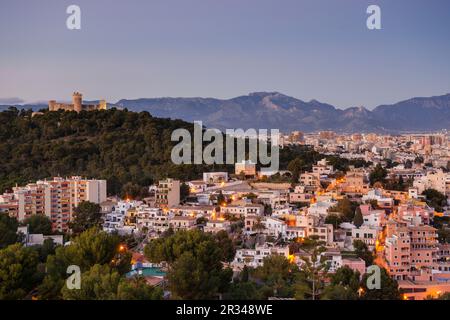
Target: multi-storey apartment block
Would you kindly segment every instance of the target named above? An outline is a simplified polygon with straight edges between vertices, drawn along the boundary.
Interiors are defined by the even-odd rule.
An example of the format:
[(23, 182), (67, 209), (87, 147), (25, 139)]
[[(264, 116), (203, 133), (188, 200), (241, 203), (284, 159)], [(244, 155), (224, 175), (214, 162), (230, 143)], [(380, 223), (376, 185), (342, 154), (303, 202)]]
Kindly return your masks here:
[(8, 203), (3, 203), (3, 206), (9, 206), (9, 214), (14, 216), (20, 221), (32, 215), (45, 215), (51, 219), (53, 229), (60, 231), (67, 231), (69, 222), (76, 207), (83, 201), (87, 201), (99, 204), (106, 200), (107, 189), (106, 180), (89, 180), (78, 177), (65, 178), (57, 177), (52, 180), (37, 181), (36, 183), (31, 183), (25, 186), (13, 188), (13, 193), (4, 195), (3, 200), (7, 199)]
[(236, 217), (245, 217), (249, 215), (263, 215), (264, 211), (264, 206), (259, 204), (255, 204), (247, 203), (248, 204), (238, 205), (228, 205), (225, 207), (221, 207), (221, 213), (225, 215), (230, 215)]
[(238, 249), (232, 264), (233, 269), (237, 270), (241, 270), (245, 266), (247, 266), (255, 268), (263, 265), (263, 259), (272, 255), (278, 255), (283, 256), (288, 259), (289, 255), (289, 246), (278, 246), (270, 245), (267, 243), (263, 245), (258, 245), (253, 249)]
[(388, 230), (388, 234), (391, 233), (391, 236), (386, 239), (385, 246), (385, 257), (390, 275), (397, 280), (405, 280), (410, 279), (414, 280), (421, 275), (420, 270), (432, 270), (435, 266), (437, 262), (437, 245), (438, 245), (436, 229), (428, 225), (414, 226), (397, 226), (391, 223), (387, 228), (394, 228), (393, 232)]
[(165, 180), (159, 181), (156, 191), (155, 196), (155, 201), (156, 205), (162, 208), (168, 208), (174, 206), (179, 205), (180, 201), (180, 180), (167, 179)]
[(173, 214), (172, 212), (165, 213), (162, 209), (150, 207), (146, 205), (142, 205), (136, 208), (136, 223), (137, 227), (140, 232), (161, 233), (169, 229), (169, 221)]

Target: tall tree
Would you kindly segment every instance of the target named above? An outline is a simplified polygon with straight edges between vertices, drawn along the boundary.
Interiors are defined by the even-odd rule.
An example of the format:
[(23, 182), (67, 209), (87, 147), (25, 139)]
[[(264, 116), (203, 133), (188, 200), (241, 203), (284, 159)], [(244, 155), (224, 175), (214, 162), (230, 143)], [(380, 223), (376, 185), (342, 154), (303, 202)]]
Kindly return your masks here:
[(445, 195), (438, 191), (434, 189), (427, 189), (421, 194), (426, 197), (426, 201), (429, 206), (433, 207), (436, 211), (441, 212), (443, 212), (443, 207), (447, 205), (447, 198)]
[(326, 216), (325, 221), (326, 224), (332, 224), (336, 230), (339, 226), (343, 221), (342, 216), (334, 213), (331, 213)]
[(147, 284), (145, 278), (141, 277), (134, 277), (131, 279), (121, 279), (118, 286), (117, 291), (117, 300), (161, 300), (163, 296), (163, 290), (159, 287), (154, 287)]
[(307, 251), (309, 256), (302, 256), (303, 263), (296, 281), (295, 298), (300, 300), (309, 299), (315, 300), (320, 298), (325, 287), (325, 280), (327, 277), (329, 267), (324, 257), (319, 254), (326, 249), (322, 246), (317, 246)]
[(63, 286), (62, 291), (62, 298), (65, 300), (115, 300), (117, 297), (117, 288), (120, 282), (120, 276), (117, 271), (113, 270), (107, 265), (101, 265), (97, 264), (81, 275), (81, 284), (80, 289), (70, 289), (66, 286)]
[(369, 275), (367, 274), (363, 276), (361, 283), (362, 290), (363, 294), (361, 298), (365, 300), (397, 300), (401, 298), (401, 295), (399, 290), (397, 281), (391, 278), (385, 269), (381, 267), (380, 280), (380, 289), (368, 289), (367, 284)]
[(364, 260), (366, 264), (366, 266), (372, 265), (372, 264), (374, 260), (374, 256), (373, 252), (370, 251), (365, 243), (361, 240), (358, 239), (353, 241), (353, 245), (355, 254), (360, 258)]
[(225, 198), (222, 192), (223, 191), (220, 191), (217, 197), (217, 204), (220, 205), (224, 205), (226, 203)]
[(354, 216), (356, 207), (357, 207), (357, 203), (353, 202), (346, 198), (344, 198), (337, 201), (339, 202), (329, 211), (336, 212), (342, 213), (341, 214), (341, 216), (345, 222), (349, 222), (353, 221)]
[(102, 222), (102, 215), (100, 211), (100, 206), (94, 203), (86, 201), (82, 201), (75, 210), (73, 216), (73, 220), (69, 224), (69, 226), (74, 233), (78, 234), (89, 229), (93, 227), (100, 227)]
[(282, 297), (291, 297), (293, 293), (293, 285), (295, 281), (295, 277), (298, 272), (298, 267), (283, 256), (275, 255), (263, 258), (263, 265), (255, 269), (252, 275), (254, 278), (262, 282), (270, 290), (268, 291), (271, 296)]
[(361, 207), (357, 207), (357, 209), (355, 211), (355, 216), (353, 220), (353, 224), (358, 228), (364, 223), (364, 221), (361, 209), (359, 208)]
[(287, 167), (287, 168), (292, 174), (292, 183), (298, 183), (301, 172), (305, 170), (305, 163), (303, 159), (299, 157), (296, 157), (296, 158), (290, 161)]
[(17, 219), (11, 217), (6, 213), (0, 213), (0, 249), (4, 248), (19, 241), (19, 236), (17, 233), (18, 224)]
[(39, 234), (50, 235), (52, 232), (52, 225), (51, 221), (47, 216), (43, 215), (32, 215), (24, 220), (22, 224), (24, 225), (28, 225), (29, 231), (30, 233), (35, 234)]
[(370, 184), (373, 185), (377, 182), (379, 182), (383, 184), (386, 182), (387, 170), (384, 168), (383, 168), (381, 164), (377, 164), (373, 170), (369, 175)]
[(214, 235), (196, 230), (186, 231), (182, 230), (169, 237), (156, 239), (152, 241), (145, 247), (144, 252), (149, 261), (157, 263), (164, 261), (169, 264), (169, 270), (167, 274), (170, 289), (174, 297), (184, 299), (210, 299), (215, 298), (226, 291), (232, 276), (232, 270), (224, 267), (222, 262), (231, 257), (226, 246), (218, 244), (229, 242), (220, 235), (218, 240)]
[(39, 260), (38, 253), (34, 248), (28, 248), (24, 247), (20, 244), (14, 244), (0, 250), (0, 300), (19, 299), (23, 299), (31, 289), (33, 289), (42, 279), (43, 274), (38, 269)]
[(92, 228), (73, 238), (70, 245), (57, 247), (54, 255), (49, 255), (47, 259), (46, 266), (47, 273), (43, 281), (38, 290), (40, 299), (57, 299), (61, 297), (61, 290), (64, 285), (67, 274), (67, 268), (71, 265), (76, 265), (80, 267), (82, 272), (87, 272), (93, 265), (107, 265), (120, 274), (124, 274), (130, 270), (131, 257), (129, 253), (120, 251), (120, 240), (118, 236), (99, 231), (98, 229)]
[(184, 201), (189, 197), (190, 193), (190, 189), (188, 185), (187, 184), (183, 182), (180, 186), (180, 199), (182, 203)]
[(333, 300), (354, 300), (358, 299), (358, 291), (360, 283), (360, 276), (359, 272), (355, 271), (346, 266), (340, 268), (331, 276), (330, 283), (325, 289), (323, 294), (322, 299)]
[(221, 258), (221, 261), (226, 262), (231, 262), (234, 258), (236, 250), (232, 240), (230, 238), (227, 231), (221, 230), (215, 235), (215, 239), (218, 246), (220, 247), (223, 254)]

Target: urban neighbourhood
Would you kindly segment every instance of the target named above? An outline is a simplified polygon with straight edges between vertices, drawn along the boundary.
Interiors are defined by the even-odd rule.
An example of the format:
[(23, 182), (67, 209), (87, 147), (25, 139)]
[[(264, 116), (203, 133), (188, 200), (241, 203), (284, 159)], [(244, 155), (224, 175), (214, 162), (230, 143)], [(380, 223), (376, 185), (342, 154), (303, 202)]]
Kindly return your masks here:
[[(1, 234), (0, 268), (6, 268), (20, 253), (23, 267), (19, 286), (7, 278), (0, 286), (0, 298), (57, 299), (223, 299), (392, 299), (415, 300), (448, 298), (450, 293), (450, 210), (448, 199), (450, 195), (450, 142), (448, 133), (388, 135), (376, 134), (341, 134), (330, 131), (307, 134), (298, 131), (280, 135), (280, 149), (308, 146), (321, 156), (310, 166), (300, 157), (291, 160), (285, 169), (274, 172), (260, 171), (258, 165), (249, 161), (237, 162), (230, 171), (205, 171), (197, 180), (181, 180), (171, 175), (148, 186), (142, 195), (112, 194), (108, 189), (108, 181), (97, 177), (59, 176), (14, 186), (0, 196)], [(81, 265), (81, 290), (70, 290), (65, 283), (68, 265)], [(368, 268), (374, 265), (380, 267), (381, 287), (373, 289), (368, 284)], [(37, 282), (28, 267), (47, 268)], [(107, 293), (105, 276), (118, 287)], [(37, 248), (37, 257), (26, 253), (29, 248)], [(94, 282), (103, 287), (101, 292), (94, 290)]]

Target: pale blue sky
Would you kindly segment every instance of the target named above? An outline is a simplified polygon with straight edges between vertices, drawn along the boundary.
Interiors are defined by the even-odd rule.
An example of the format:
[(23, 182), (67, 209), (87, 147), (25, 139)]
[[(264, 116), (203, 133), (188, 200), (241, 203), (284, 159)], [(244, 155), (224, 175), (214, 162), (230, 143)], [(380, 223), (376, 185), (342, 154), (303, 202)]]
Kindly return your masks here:
[[(315, 99), (342, 107), (365, 105), (370, 108), (383, 103), (391, 103), (414, 96), (429, 96), (450, 93), (450, 1), (446, 0), (243, 0), (130, 0), (124, 1), (98, 0), (0, 0), (0, 100), (17, 97), (29, 102), (53, 99), (68, 100), (73, 90), (82, 91), (87, 99), (106, 99), (113, 102), (123, 98), (174, 96), (195, 96), (229, 98), (255, 91), (278, 91), (305, 100)], [(71, 4), (80, 5), (82, 12), (82, 30), (72, 32), (66, 28), (66, 7)], [(371, 31), (366, 28), (366, 9), (369, 4), (378, 4), (382, 11), (382, 30)]]

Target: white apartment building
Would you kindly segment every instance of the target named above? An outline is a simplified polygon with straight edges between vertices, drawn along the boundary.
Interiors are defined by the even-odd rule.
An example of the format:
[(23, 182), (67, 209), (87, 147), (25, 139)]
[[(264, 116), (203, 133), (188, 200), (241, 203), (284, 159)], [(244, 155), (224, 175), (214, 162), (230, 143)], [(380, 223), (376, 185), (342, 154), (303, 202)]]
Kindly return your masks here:
[[(427, 189), (434, 189), (444, 194), (448, 194), (448, 191), (450, 191), (450, 178), (448, 174), (439, 169), (439, 170), (430, 171), (425, 175), (414, 180), (413, 187), (417, 189), (418, 193), (421, 194)], [(449, 185), (449, 188), (447, 188), (447, 180)]]
[(105, 214), (103, 226), (103, 230), (107, 232), (117, 232), (122, 235), (125, 234), (129, 234), (134, 233), (136, 226), (126, 225), (126, 216), (129, 209), (136, 208), (142, 205), (142, 201), (120, 201), (115, 205), (113, 206), (111, 211)]
[(306, 236), (306, 229), (305, 227), (291, 226), (287, 226), (286, 229), (286, 239), (291, 240), (301, 238), (305, 238)]
[(185, 216), (172, 216), (169, 220), (169, 226), (175, 231), (184, 230), (188, 230), (192, 229), (196, 227), (196, 219), (195, 217)]
[(352, 232), (352, 243), (356, 240), (360, 240), (364, 242), (371, 250), (375, 247), (378, 233), (378, 231), (376, 228), (372, 228), (367, 226), (362, 226), (359, 228), (355, 228), (351, 230)]
[(227, 182), (228, 180), (228, 173), (226, 172), (204, 172), (203, 175), (203, 181), (206, 183), (216, 183)]
[(319, 201), (310, 205), (310, 206), (307, 210), (308, 214), (313, 215), (326, 217), (331, 207), (332, 207), (338, 202), (336, 202), (332, 200), (327, 200), (329, 201)]
[(204, 227), (203, 231), (206, 232), (216, 233), (220, 231), (227, 231), (230, 229), (230, 225), (231, 225), (230, 221), (222, 220), (211, 220), (207, 222), (205, 227)]
[(246, 203), (248, 204), (238, 205), (228, 205), (225, 207), (221, 207), (221, 213), (226, 214), (227, 214), (238, 217), (245, 217), (248, 215), (263, 215), (264, 211), (264, 205)]
[(148, 230), (148, 232), (152, 232), (161, 233), (169, 229), (169, 220), (172, 215), (173, 217), (173, 212), (166, 212), (159, 208), (150, 207), (146, 205), (143, 205), (136, 208), (136, 221), (137, 227), (139, 231), (143, 231), (144, 228)]
[(254, 247), (256, 249), (237, 249), (235, 257), (231, 265), (234, 270), (241, 270), (245, 265), (249, 267), (255, 268), (263, 265), (263, 259), (272, 255), (279, 255), (284, 256), (287, 260), (289, 256), (289, 247), (273, 246), (266, 243), (266, 244)]
[(286, 232), (287, 226), (284, 220), (272, 217), (266, 217), (263, 221), (264, 227), (265, 225), (264, 233), (267, 235), (277, 238), (280, 236), (282, 237), (286, 237)]
[(318, 161), (316, 165), (313, 165), (312, 169), (313, 173), (316, 173), (320, 175), (327, 175), (332, 174), (334, 170), (333, 166), (328, 164), (327, 160), (325, 158), (319, 161)]
[(176, 215), (190, 216), (198, 218), (201, 217), (205, 217), (209, 219), (209, 218), (214, 217), (217, 215), (216, 210), (216, 206), (210, 205), (201, 205), (189, 206), (185, 205), (187, 206), (175, 206), (170, 208), (171, 211)]
[(45, 240), (51, 239), (55, 245), (62, 245), (64, 244), (63, 235), (52, 235), (34, 234), (30, 234), (28, 228), (28, 226), (20, 226), (22, 227), (18, 227), (17, 233), (19, 233), (23, 234), (23, 242), (24, 246), (28, 246), (43, 245)]

